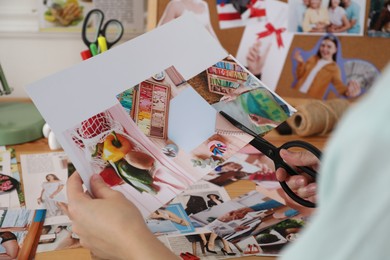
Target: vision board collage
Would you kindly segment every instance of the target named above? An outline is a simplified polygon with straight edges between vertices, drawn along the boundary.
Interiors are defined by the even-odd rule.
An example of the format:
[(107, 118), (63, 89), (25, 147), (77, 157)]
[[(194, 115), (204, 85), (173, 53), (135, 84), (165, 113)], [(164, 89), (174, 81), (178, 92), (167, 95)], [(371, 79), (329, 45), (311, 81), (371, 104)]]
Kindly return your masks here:
[[(369, 90), (387, 62), (387, 58), (382, 59), (383, 49), (378, 54), (371, 48), (361, 50), (356, 45), (377, 43), (389, 52), (389, 46), (385, 42), (390, 36), (390, 14), (388, 1), (345, 0), (292, 0), (288, 1), (266, 0), (220, 0), (214, 1), (178, 0), (159, 2), (156, 26), (160, 26), (187, 12), (193, 13), (217, 41), (233, 55), (231, 59), (237, 60), (241, 65), (270, 89), (284, 96), (321, 100), (341, 99), (353, 102)], [(167, 205), (154, 212), (147, 220), (148, 226), (170, 249), (183, 259), (215, 259), (251, 255), (279, 255), (284, 246), (299, 238), (299, 230), (308, 222), (314, 210), (299, 206), (289, 200), (276, 180), (273, 162), (249, 144), (241, 148), (233, 156), (215, 160), (218, 156), (222, 157), (225, 145), (231, 145), (219, 139), (218, 149), (208, 143), (213, 158), (197, 159), (194, 164), (205, 168), (211, 165), (214, 169)], [(215, 109), (224, 100), (231, 100), (232, 93), (237, 93), (234, 83), (226, 82), (226, 75), (218, 64), (187, 82)], [(230, 198), (224, 187), (233, 184), (238, 180), (247, 180), (255, 183), (255, 190), (235, 198)], [(210, 93), (202, 96), (203, 91), (196, 87), (202, 81), (208, 83)], [(256, 114), (247, 98), (246, 106), (250, 114)], [(234, 129), (230, 128), (219, 132), (234, 136)], [(220, 79), (216, 85), (212, 74), (219, 75)], [(286, 115), (275, 121), (282, 122), (289, 116), (285, 109)], [(236, 107), (232, 107), (229, 113), (237, 113)], [(244, 98), (243, 93), (251, 93), (247, 90), (241, 92), (240, 97)], [(276, 126), (276, 122), (267, 122), (269, 126)], [(256, 121), (254, 117), (249, 117), (252, 122)]]
[[(235, 51), (227, 50), (231, 54), (206, 67), (190, 78), (183, 77), (180, 67), (172, 64), (132, 84), (115, 86), (95, 96), (116, 99), (117, 104), (109, 107), (94, 106), (94, 113), (70, 125), (62, 132), (64, 143), (74, 158), (80, 172), (98, 172), (110, 187), (121, 192), (139, 208), (149, 229), (169, 248), (182, 259), (216, 259), (252, 255), (278, 255), (285, 246), (299, 238), (299, 232), (310, 220), (313, 209), (300, 206), (285, 195), (276, 179), (274, 163), (248, 143), (254, 137), (240, 130), (223, 117), (220, 112), (227, 113), (256, 135), (263, 136), (294, 114), (296, 110), (282, 99), (280, 94), (324, 100), (340, 97), (353, 100), (368, 91), (383, 66), (384, 62), (364, 57), (364, 51), (352, 56), (346, 54), (351, 48), (344, 45), (350, 41), (368, 40), (365, 31), (376, 37), (387, 38), (387, 33), (381, 30), (367, 29), (367, 12), (370, 4), (364, 0), (342, 1), (311, 0), (307, 3), (298, 1), (256, 0), (228, 1), (175, 0), (157, 2), (164, 7), (160, 11), (158, 28), (188, 11), (192, 13), (222, 47), (229, 49), (222, 34), (240, 27), (241, 33)], [(23, 179), (32, 183), (26, 202), (26, 206), (47, 208), (47, 217), (38, 251), (45, 251), (79, 247), (79, 242), (70, 222), (57, 206), (64, 198), (65, 180), (73, 170), (72, 162), (64, 153), (54, 154), (28, 155), (22, 156)], [(239, 180), (245, 181), (254, 189), (235, 197), (230, 197), (226, 188)], [(68, 73), (75, 73), (78, 69), (89, 73), (86, 63)], [(340, 14), (342, 24), (336, 24), (333, 12)], [(112, 89), (122, 89), (109, 97), (104, 93), (111, 93)], [(36, 166), (45, 166), (38, 177)], [(297, 9), (303, 9), (301, 17), (296, 14)], [(110, 53), (95, 60), (108, 59)], [(318, 81), (322, 83), (319, 89), (313, 87)], [(49, 191), (54, 192), (56, 196), (48, 196)], [(43, 159), (51, 165), (42, 164)], [(65, 77), (71, 81), (74, 77)]]

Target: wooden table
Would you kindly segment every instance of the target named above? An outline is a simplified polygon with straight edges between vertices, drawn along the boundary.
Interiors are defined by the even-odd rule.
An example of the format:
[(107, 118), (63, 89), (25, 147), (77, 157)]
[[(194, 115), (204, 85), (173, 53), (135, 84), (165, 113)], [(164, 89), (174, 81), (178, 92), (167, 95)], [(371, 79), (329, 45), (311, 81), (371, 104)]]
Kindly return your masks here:
[[(70, 259), (87, 260), (93, 259), (88, 250), (81, 248), (77, 249), (71, 249), (47, 252), (37, 254), (36, 259), (39, 260), (66, 260)], [(309, 142), (321, 149), (323, 148), (327, 138), (319, 136), (314, 137), (304, 138), (293, 135), (279, 135), (276, 131), (272, 131), (265, 136), (266, 139), (278, 146), (287, 141), (292, 140), (304, 140)], [(46, 139), (40, 139), (33, 142), (11, 146), (15, 148), (18, 162), (20, 162), (20, 154), (52, 152), (49, 148)], [(233, 198), (255, 189), (255, 185), (252, 181), (241, 180), (225, 187), (230, 196)], [(263, 257), (251, 256), (244, 258), (249, 260), (254, 259), (270, 260), (276, 257)], [(18, 170), (22, 170), (20, 166)], [(230, 258), (234, 260), (238, 258)]]

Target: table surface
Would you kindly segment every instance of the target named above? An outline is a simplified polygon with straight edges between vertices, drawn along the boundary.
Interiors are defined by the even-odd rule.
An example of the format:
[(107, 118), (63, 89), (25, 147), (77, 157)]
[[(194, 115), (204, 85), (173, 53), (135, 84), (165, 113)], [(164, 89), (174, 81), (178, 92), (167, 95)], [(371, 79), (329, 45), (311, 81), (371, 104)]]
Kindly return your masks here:
[[(88, 250), (81, 248), (77, 249), (71, 249), (39, 253), (35, 256), (37, 260), (50, 260), (54, 259), (59, 260), (71, 259), (86, 260), (93, 259)], [(305, 138), (294, 135), (279, 135), (276, 131), (272, 131), (264, 137), (269, 141), (278, 146), (287, 141), (292, 140), (304, 140), (309, 142), (321, 149), (324, 147), (327, 137), (323, 136), (307, 137)], [(15, 148), (18, 162), (20, 162), (20, 154), (52, 152), (49, 148), (46, 139), (40, 139), (35, 141), (18, 145), (10, 146)], [(246, 193), (251, 190), (255, 189), (255, 184), (249, 181), (241, 180), (225, 187), (230, 196), (233, 198)], [(275, 257), (268, 257), (264, 256), (260, 257), (256, 256), (251, 256), (244, 259), (257, 259), (268, 260), (275, 259)]]

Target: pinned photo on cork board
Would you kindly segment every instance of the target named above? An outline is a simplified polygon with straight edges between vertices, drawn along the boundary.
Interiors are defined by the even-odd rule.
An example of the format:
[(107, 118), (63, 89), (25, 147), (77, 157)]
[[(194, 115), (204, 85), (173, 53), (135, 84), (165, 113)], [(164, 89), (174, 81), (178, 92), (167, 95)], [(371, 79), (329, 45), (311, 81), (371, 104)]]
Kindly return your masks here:
[(236, 57), (243, 65), (247, 67), (250, 72), (260, 78), (263, 83), (273, 90), (275, 89), (277, 84), (289, 49), (294, 36), (294, 34), (287, 31), (287, 23), (288, 5), (280, 1), (265, 1), (265, 5), (267, 10), (267, 15), (268, 19), (265, 21), (252, 21), (246, 25), (245, 29), (240, 42)]
[[(356, 99), (368, 91), (380, 73), (380, 66), (371, 61), (369, 54), (363, 55), (346, 56), (344, 50), (351, 52), (349, 45), (344, 44), (346, 39), (351, 38), (345, 37), (342, 42), (338, 36), (328, 34), (316, 39), (315, 43), (309, 47), (298, 47), (305, 45), (302, 40), (302, 45), (298, 44), (294, 44), (290, 50), (290, 54), (286, 61), (283, 72), (283, 80), (290, 79), (283, 84), (284, 87), (276, 90), (285, 95), (296, 97), (303, 97), (324, 100), (335, 98)], [(386, 64), (385, 60), (382, 64)], [(304, 38), (309, 40), (309, 37)], [(348, 46), (348, 48), (343, 47)]]
[(368, 17), (367, 26), (367, 32), (368, 36), (373, 37), (379, 37), (390, 38), (390, 0), (378, 0), (376, 1), (371, 1), (370, 6)]
[(353, 36), (363, 35), (365, 24), (365, 20), (366, 0), (292, 0), (288, 2), (289, 7), (288, 22), (288, 31), (303, 34), (320, 34), (329, 33)]
[[(245, 27), (244, 26), (222, 29), (219, 24), (218, 13), (216, 1), (212, 0), (148, 0), (148, 6), (147, 29), (148, 31), (164, 24), (170, 20), (174, 19), (186, 12), (195, 12), (194, 8), (189, 8), (182, 12), (177, 12), (169, 17), (167, 17), (168, 11), (173, 5), (173, 1), (177, 4), (186, 2), (191, 4), (193, 2), (195, 7), (198, 6), (202, 7), (196, 16), (202, 24), (204, 24), (209, 31), (229, 53), (235, 55)], [(202, 9), (209, 11), (207, 12), (202, 12)]]
[(265, 6), (266, 1), (258, 0), (217, 0), (216, 2), (218, 17), (219, 25), (221, 29), (231, 28), (244, 26), (251, 22), (256, 21), (262, 21), (266, 20), (267, 14), (267, 9)]

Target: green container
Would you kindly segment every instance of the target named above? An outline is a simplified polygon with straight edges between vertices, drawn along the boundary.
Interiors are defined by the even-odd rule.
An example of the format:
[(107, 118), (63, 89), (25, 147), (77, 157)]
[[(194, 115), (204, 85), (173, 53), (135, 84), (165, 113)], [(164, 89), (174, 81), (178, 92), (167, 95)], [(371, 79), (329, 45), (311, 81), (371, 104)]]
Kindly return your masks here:
[(39, 112), (36, 108), (33, 103), (25, 102), (0, 102), (0, 145), (10, 145), (19, 144), (32, 141), (43, 137), (42, 128), (45, 122)]

